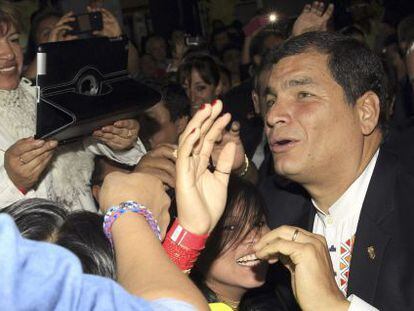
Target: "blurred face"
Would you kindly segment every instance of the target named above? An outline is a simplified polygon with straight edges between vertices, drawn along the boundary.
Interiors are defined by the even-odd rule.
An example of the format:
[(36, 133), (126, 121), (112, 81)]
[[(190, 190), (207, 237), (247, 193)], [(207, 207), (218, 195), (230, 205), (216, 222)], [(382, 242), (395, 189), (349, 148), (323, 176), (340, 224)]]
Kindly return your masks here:
[(143, 55), (140, 61), (140, 65), (141, 69), (142, 72), (145, 77), (149, 77), (153, 78), (157, 77), (157, 68), (156, 64), (154, 60), (150, 55), (146, 54), (144, 55)]
[(218, 34), (214, 37), (214, 45), (217, 51), (221, 51), (225, 46), (229, 44), (229, 38), (227, 32), (222, 32)]
[[(223, 295), (229, 298), (239, 299), (247, 290), (258, 287), (264, 284), (268, 268), (268, 264), (255, 258), (253, 247), (254, 243), (263, 235), (270, 231), (264, 221), (256, 227), (256, 230), (251, 231), (246, 238), (219, 256), (212, 264), (206, 278), (207, 285), (214, 291)], [(234, 220), (230, 221), (225, 230), (227, 230), (231, 232), (238, 223), (236, 216)]]
[(21, 75), (22, 69), (23, 58), (22, 51), (19, 41), (19, 35), (16, 31), (15, 27), (11, 25), (8, 27), (3, 23), (0, 27), (1, 30), (6, 30), (8, 31), (0, 34), (0, 89), (5, 90), (12, 90), (17, 88), (19, 84)]
[(207, 84), (201, 77), (197, 70), (193, 69), (191, 73), (191, 84), (188, 79), (186, 79), (183, 86), (186, 91), (187, 96), (190, 98), (191, 104), (191, 116), (200, 108), (201, 104), (206, 103), (210, 103), (217, 98), (219, 91), (218, 87), (211, 84)]
[(51, 31), (52, 31), (56, 24), (59, 20), (59, 18), (54, 16), (50, 16), (39, 23), (38, 28), (36, 34), (36, 44), (39, 45), (48, 42), (48, 39)]
[(181, 132), (180, 119), (175, 122), (171, 121), (170, 114), (168, 110), (165, 106), (164, 102), (161, 101), (154, 106), (148, 110), (147, 114), (158, 122), (160, 128), (149, 140), (152, 149), (159, 144), (167, 143), (172, 144), (178, 144), (178, 138)]
[(165, 40), (160, 39), (156, 38), (158, 39), (154, 39), (150, 42), (149, 47), (148, 53), (153, 56), (155, 60), (160, 61), (164, 61), (166, 58), (166, 45), (164, 41)]
[(224, 53), (223, 58), (223, 63), (232, 74), (239, 74), (240, 72), (241, 56), (241, 52), (236, 49), (232, 49), (234, 50), (229, 50)]
[(271, 71), (265, 98), (267, 111), (266, 120), (266, 133), (275, 163), (275, 170), (280, 174), (305, 185), (320, 180), (325, 181), (335, 175), (338, 169), (344, 169), (344, 165), (354, 166), (358, 166), (358, 159), (362, 159), (363, 139), (359, 122), (358, 111), (354, 106), (347, 103), (343, 89), (332, 77), (327, 64), (327, 56), (314, 52), (307, 52), (284, 58), (274, 65)]

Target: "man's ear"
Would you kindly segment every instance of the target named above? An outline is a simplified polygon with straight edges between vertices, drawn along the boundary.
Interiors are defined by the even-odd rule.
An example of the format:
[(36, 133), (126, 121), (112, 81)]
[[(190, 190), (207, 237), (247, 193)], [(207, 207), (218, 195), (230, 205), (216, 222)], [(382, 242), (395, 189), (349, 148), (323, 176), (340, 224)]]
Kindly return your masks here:
[(378, 125), (380, 112), (380, 101), (378, 95), (372, 91), (368, 91), (362, 95), (356, 102), (356, 106), (358, 113), (361, 130), (364, 135), (370, 135)]
[(177, 129), (177, 132), (179, 136), (182, 132), (183, 132), (187, 125), (189, 120), (189, 116), (181, 116), (183, 117), (179, 117), (174, 123)]

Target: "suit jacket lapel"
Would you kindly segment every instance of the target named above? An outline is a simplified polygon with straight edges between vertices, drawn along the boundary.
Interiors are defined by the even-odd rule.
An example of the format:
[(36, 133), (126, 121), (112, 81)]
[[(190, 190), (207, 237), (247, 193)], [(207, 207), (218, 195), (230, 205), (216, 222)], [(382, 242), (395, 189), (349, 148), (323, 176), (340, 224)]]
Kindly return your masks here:
[(391, 155), (381, 150), (366, 194), (357, 228), (356, 237), (352, 255), (348, 288), (348, 295), (355, 294), (369, 303), (373, 302), (383, 257), (385, 251), (390, 238), (381, 224), (382, 220), (392, 211), (392, 202), (394, 187), (393, 187), (396, 176), (396, 159)]

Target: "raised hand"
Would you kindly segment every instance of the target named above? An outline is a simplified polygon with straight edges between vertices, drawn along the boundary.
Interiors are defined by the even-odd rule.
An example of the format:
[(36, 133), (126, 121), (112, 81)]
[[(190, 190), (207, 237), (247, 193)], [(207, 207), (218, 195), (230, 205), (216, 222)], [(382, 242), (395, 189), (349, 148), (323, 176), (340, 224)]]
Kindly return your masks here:
[(215, 171), (211, 173), (208, 168), (215, 141), (219, 139), (226, 125), (230, 122), (231, 117), (229, 113), (218, 117), (222, 109), (222, 102), (218, 100), (211, 105), (205, 103), (189, 122), (179, 140), (178, 155), (176, 165), (177, 175), (176, 192), (178, 216), (181, 226), (192, 233), (201, 235), (211, 232), (223, 213), (227, 197), (227, 186), (236, 150), (235, 142), (230, 141), (225, 145), (218, 156)]
[(115, 16), (108, 10), (104, 8), (92, 8), (88, 6), (87, 9), (88, 12), (101, 12), (102, 16), (103, 24), (103, 29), (101, 30), (97, 30), (93, 32), (93, 35), (99, 36), (112, 37), (118, 37), (122, 35), (122, 30)]
[(75, 21), (76, 19), (73, 12), (71, 11), (62, 16), (58, 22), (56, 24), (52, 30), (49, 35), (48, 42), (68, 41), (77, 39), (78, 37), (74, 35), (70, 35), (66, 33), (69, 33), (67, 32), (73, 30), (69, 23)]
[(124, 150), (129, 149), (133, 147), (137, 140), (140, 126), (137, 120), (133, 119), (128, 119), (124, 120), (117, 121), (112, 125), (106, 126), (100, 129), (93, 132), (93, 137), (101, 141), (114, 150)]
[(292, 31), (292, 36), (296, 36), (310, 31), (327, 31), (327, 24), (333, 13), (334, 9), (334, 4), (329, 4), (325, 11), (325, 6), (323, 2), (313, 1), (312, 5), (306, 4), (302, 12), (294, 23)]
[(36, 184), (52, 158), (55, 149), (57, 145), (57, 141), (52, 141), (36, 140), (31, 137), (18, 140), (18, 141), (6, 150), (4, 157), (4, 167), (10, 179), (17, 188), (26, 190), (27, 191), (31, 189)]

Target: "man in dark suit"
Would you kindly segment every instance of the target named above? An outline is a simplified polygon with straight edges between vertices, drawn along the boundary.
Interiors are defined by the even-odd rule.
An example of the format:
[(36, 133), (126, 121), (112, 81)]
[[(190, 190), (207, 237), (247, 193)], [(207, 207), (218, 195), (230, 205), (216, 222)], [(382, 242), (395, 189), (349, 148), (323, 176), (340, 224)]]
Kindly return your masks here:
[(280, 175), (300, 184), (309, 193), (309, 224), (306, 229), (287, 225), (279, 227), (262, 237), (255, 246), (257, 257), (272, 262), (280, 261), (290, 271), (294, 296), (302, 310), (414, 310), (414, 272), (410, 260), (414, 255), (413, 229), (414, 213), (414, 177), (399, 162), (397, 157), (380, 147), (383, 137), (382, 129), (387, 119), (387, 99), (385, 74), (379, 59), (369, 48), (353, 39), (332, 33), (322, 32), (309, 32), (289, 40), (265, 60), (271, 71), (267, 84), (265, 99), (267, 109), (265, 130), (273, 158), (275, 171)]

